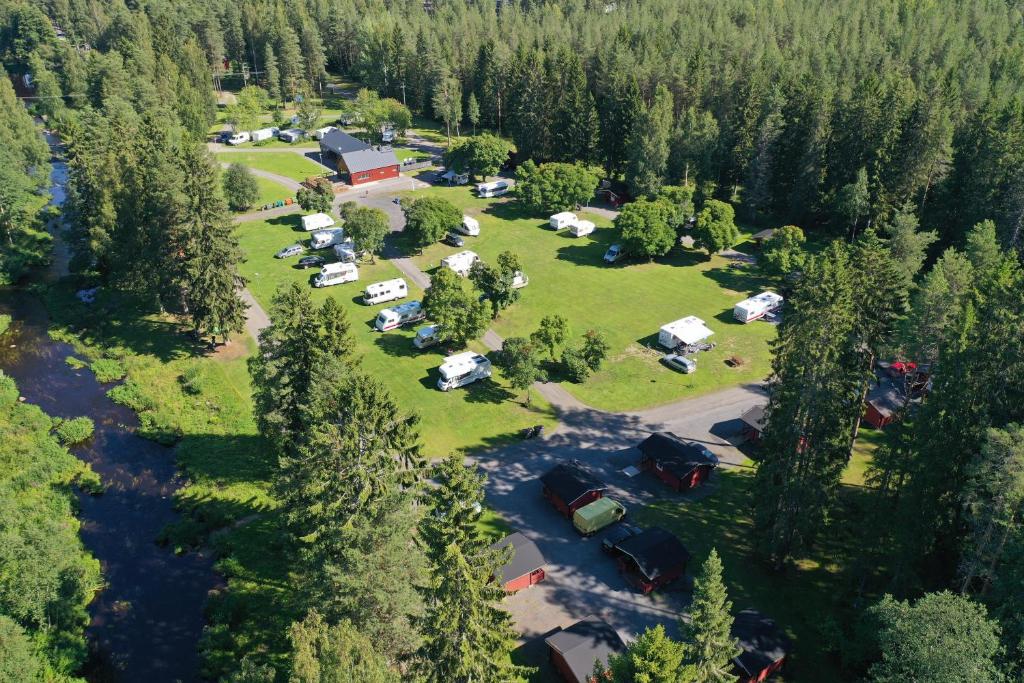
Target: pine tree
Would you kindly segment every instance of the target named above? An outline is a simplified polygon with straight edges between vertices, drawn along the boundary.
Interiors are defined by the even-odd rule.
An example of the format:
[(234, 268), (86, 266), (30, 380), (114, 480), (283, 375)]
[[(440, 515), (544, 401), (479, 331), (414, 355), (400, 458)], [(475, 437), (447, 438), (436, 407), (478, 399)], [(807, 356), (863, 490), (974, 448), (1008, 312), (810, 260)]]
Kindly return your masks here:
[(565, 47), (558, 55), (558, 74), (560, 78), (559, 94), (557, 98), (557, 110), (554, 115), (552, 139), (552, 155), (554, 159), (571, 163), (589, 163), (596, 160), (599, 129), (599, 122), (594, 98), (589, 89), (583, 65), (576, 52)]
[(282, 99), (286, 98), (294, 100), (295, 97), (306, 85), (304, 76), (305, 72), (304, 63), (298, 37), (293, 29), (285, 22), (280, 31), (277, 49), (278, 63), (281, 80), (281, 91)]
[(281, 87), (281, 77), (276, 56), (272, 45), (269, 41), (265, 46), (264, 52), (263, 77), (261, 80), (270, 98), (275, 101), (283, 101)]
[(477, 98), (474, 92), (470, 92), (467, 100), (466, 115), (468, 121), (472, 127), (472, 133), (475, 137), (477, 133), (477, 126), (480, 121), (481, 112)]
[(635, 196), (654, 195), (660, 187), (667, 171), (673, 122), (673, 102), (672, 95), (665, 86), (658, 86), (650, 107), (645, 109), (635, 123), (629, 142), (630, 151), (626, 175), (631, 191)]
[(737, 679), (731, 672), (733, 658), (740, 654), (741, 650), (731, 632), (733, 621), (731, 613), (732, 604), (728, 597), (722, 576), (723, 566), (716, 551), (713, 547), (694, 582), (693, 598), (690, 608), (690, 621), (682, 626), (688, 644), (687, 661), (692, 664), (693, 683), (730, 683)]

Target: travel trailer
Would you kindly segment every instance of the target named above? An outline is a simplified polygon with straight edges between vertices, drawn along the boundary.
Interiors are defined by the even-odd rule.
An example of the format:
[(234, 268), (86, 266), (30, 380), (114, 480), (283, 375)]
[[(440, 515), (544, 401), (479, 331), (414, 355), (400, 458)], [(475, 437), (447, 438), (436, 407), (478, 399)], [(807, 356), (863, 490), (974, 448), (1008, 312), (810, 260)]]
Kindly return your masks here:
[(228, 138), (227, 143), (229, 145), (236, 146), (243, 143), (251, 141), (251, 137), (249, 132), (236, 132)]
[(472, 251), (466, 250), (441, 259), (441, 266), (448, 268), (463, 277), (468, 276), (473, 264), (480, 259), (478, 255)]
[(343, 228), (332, 228), (318, 231), (311, 234), (310, 245), (311, 249), (325, 249), (344, 242), (345, 241)]
[(314, 279), (313, 285), (317, 288), (357, 281), (359, 276), (357, 266), (350, 263), (331, 263), (322, 267), (319, 273)]
[(668, 323), (660, 328), (658, 340), (660, 345), (671, 350), (681, 346), (688, 346), (699, 342), (712, 336), (713, 332), (705, 325), (704, 321), (694, 316), (687, 317)]
[(734, 318), (739, 321), (745, 323), (761, 318), (768, 314), (777, 310), (783, 305), (783, 297), (773, 292), (766, 291), (747, 299), (736, 304), (733, 310)]
[(408, 294), (408, 289), (407, 284), (403, 278), (396, 278), (371, 284), (366, 287), (363, 298), (363, 303), (367, 305), (373, 305), (405, 298)]
[(357, 255), (354, 244), (351, 240), (348, 240), (339, 244), (335, 244), (333, 248), (336, 257), (338, 261), (348, 263), (355, 263), (357, 259)]
[(375, 327), (378, 331), (385, 332), (412, 323), (422, 321), (425, 317), (420, 301), (409, 301), (394, 307), (382, 309), (377, 316), (375, 323)]
[(516, 271), (513, 276), (512, 287), (514, 289), (519, 289), (525, 287), (529, 284), (529, 278), (521, 271)]
[(449, 356), (439, 368), (441, 376), (437, 384), (438, 388), (443, 391), (448, 391), (491, 376), (491, 363), (486, 357), (471, 351), (461, 353)]
[(483, 198), (488, 198), (501, 196), (507, 193), (513, 186), (513, 181), (507, 180), (498, 181), (483, 183), (478, 183), (475, 187), (478, 197)]
[(571, 212), (566, 211), (564, 212), (557, 213), (549, 217), (549, 224), (552, 229), (559, 230), (572, 226), (579, 220), (576, 214)]
[(316, 230), (321, 230), (335, 226), (335, 220), (329, 215), (325, 213), (317, 213), (308, 215), (302, 217), (302, 226), (305, 231), (310, 232)]
[(577, 220), (576, 222), (569, 226), (569, 232), (576, 237), (586, 236), (594, 232), (596, 226), (593, 222), (585, 220)]
[(435, 325), (431, 325), (420, 328), (417, 332), (413, 340), (413, 345), (418, 349), (426, 349), (440, 343), (440, 328)]
[(278, 138), (284, 142), (289, 143), (293, 143), (297, 142), (303, 138), (305, 133), (302, 129), (292, 128), (278, 132)]
[(262, 129), (251, 131), (251, 138), (252, 142), (260, 142), (268, 140), (274, 137), (277, 129), (269, 128)]
[(480, 229), (479, 222), (475, 219), (469, 216), (463, 215), (461, 224), (454, 228), (459, 232), (468, 236), (480, 236)]

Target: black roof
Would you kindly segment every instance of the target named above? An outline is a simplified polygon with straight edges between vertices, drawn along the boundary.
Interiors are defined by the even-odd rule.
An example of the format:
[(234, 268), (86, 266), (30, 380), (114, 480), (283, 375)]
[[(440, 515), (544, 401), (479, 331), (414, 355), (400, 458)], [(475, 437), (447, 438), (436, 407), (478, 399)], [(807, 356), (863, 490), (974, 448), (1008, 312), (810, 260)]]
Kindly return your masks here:
[(755, 676), (765, 669), (786, 656), (791, 646), (791, 641), (777, 626), (773, 620), (754, 610), (745, 610), (736, 615), (732, 629), (732, 635), (738, 640), (743, 652), (732, 661), (749, 676)]
[(545, 560), (535, 543), (519, 532), (515, 532), (491, 545), (492, 549), (502, 549), (512, 546), (512, 554), (510, 560), (496, 572), (496, 578), (502, 583), (518, 578), (540, 568), (545, 564)]
[(640, 571), (647, 579), (652, 581), (688, 562), (690, 554), (676, 536), (659, 527), (652, 527), (615, 545), (623, 554), (632, 558)]
[(371, 146), (367, 143), (354, 137), (339, 129), (335, 128), (324, 135), (320, 142), (322, 148), (339, 156), (343, 154), (357, 151), (370, 149)]
[(883, 417), (888, 417), (900, 410), (905, 404), (905, 394), (901, 387), (886, 372), (876, 371), (876, 384), (870, 388), (866, 399)]
[(541, 482), (546, 487), (567, 505), (571, 505), (578, 499), (589, 492), (595, 490), (604, 491), (606, 486), (578, 464), (573, 463), (562, 463), (554, 467), (541, 477)]
[(740, 419), (747, 425), (759, 431), (763, 431), (766, 426), (765, 419), (766, 405), (755, 405), (742, 414)]
[(718, 458), (705, 448), (687, 442), (671, 432), (660, 432), (651, 435), (639, 444), (638, 448), (644, 455), (657, 461), (671, 470), (679, 474), (686, 474), (698, 466), (707, 465), (715, 467), (719, 464)]
[(594, 668), (595, 661), (600, 660), (607, 665), (608, 654), (624, 652), (625, 645), (617, 633), (609, 624), (594, 616), (590, 616), (544, 639), (548, 646), (560, 653), (571, 671), (576, 683), (586, 683)]

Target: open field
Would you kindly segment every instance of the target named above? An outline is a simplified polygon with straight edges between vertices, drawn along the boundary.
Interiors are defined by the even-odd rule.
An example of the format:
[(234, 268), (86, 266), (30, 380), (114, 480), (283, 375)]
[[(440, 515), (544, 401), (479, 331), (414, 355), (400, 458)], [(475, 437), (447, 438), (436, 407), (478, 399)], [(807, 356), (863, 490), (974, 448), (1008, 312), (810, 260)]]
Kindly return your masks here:
[(239, 213), (245, 213), (269, 203), (288, 198), (294, 198), (294, 193), (288, 188), (270, 179), (261, 177), (255, 177), (259, 188), (259, 196), (253, 208), (242, 211)]
[(298, 154), (283, 151), (281, 152), (220, 152), (215, 155), (218, 161), (226, 163), (240, 163), (254, 168), (284, 176), (300, 182), (310, 176), (324, 175), (330, 173), (328, 169)]
[[(437, 368), (442, 362), (443, 352), (437, 349), (419, 352), (412, 347), (413, 328), (382, 333), (373, 330), (372, 323), (378, 311), (388, 304), (368, 307), (359, 302), (362, 290), (369, 283), (401, 276), (399, 271), (389, 262), (378, 259), (376, 265), (360, 264), (360, 282), (311, 290), (315, 301), (334, 296), (347, 309), (365, 371), (383, 382), (392, 392), (402, 407), (419, 412), (426, 456), (439, 456), (455, 449), (471, 449), (489, 446), (516, 438), (518, 430), (534, 424), (554, 425), (549, 407), (535, 394), (530, 410), (521, 405), (521, 397), (508, 389), (497, 373), (491, 382), (477, 383), (459, 390), (444, 393), (436, 389)], [(293, 281), (307, 284), (316, 271), (294, 269), (294, 259), (278, 260), (272, 256), (281, 247), (304, 238), (306, 234), (298, 229), (300, 216), (292, 215), (239, 225), (238, 235), (248, 258), (241, 271), (250, 280), (249, 289), (266, 309), (278, 285)], [(423, 295), (410, 281), (410, 300)]]
[[(445, 197), (481, 222), (481, 237), (466, 237), (466, 247), (491, 263), (506, 248), (518, 254), (531, 281), (517, 304), (503, 312), (493, 327), (503, 337), (530, 335), (544, 315), (558, 313), (568, 318), (574, 338), (593, 328), (606, 334), (612, 346), (607, 364), (583, 385), (565, 383), (565, 387), (587, 404), (610, 411), (637, 409), (764, 378), (769, 370), (769, 342), (775, 335), (775, 327), (762, 321), (744, 325), (732, 320), (732, 304), (771, 285), (755, 270), (718, 255), (709, 260), (700, 252), (678, 248), (665, 258), (648, 263), (603, 264), (602, 256), (616, 236), (608, 217), (579, 212), (600, 226), (592, 235), (580, 238), (548, 229), (546, 219), (525, 214), (513, 200), (483, 200), (475, 198), (468, 187), (434, 188), (406, 193), (411, 198), (433, 195)], [(714, 332), (715, 350), (697, 355), (698, 371), (690, 376), (665, 369), (658, 361), (665, 351), (655, 344), (659, 326), (687, 315), (700, 316)], [(459, 250), (437, 243), (414, 258), (425, 271), (437, 267), (442, 257)], [(736, 368), (724, 362), (735, 355), (744, 362)]]

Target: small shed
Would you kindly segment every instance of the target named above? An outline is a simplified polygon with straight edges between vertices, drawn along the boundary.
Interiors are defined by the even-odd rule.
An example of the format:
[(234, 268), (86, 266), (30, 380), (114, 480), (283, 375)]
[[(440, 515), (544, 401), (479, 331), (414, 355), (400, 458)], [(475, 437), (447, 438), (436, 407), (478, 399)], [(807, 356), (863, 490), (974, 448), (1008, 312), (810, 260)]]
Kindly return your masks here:
[(766, 426), (765, 415), (766, 405), (756, 405), (744, 412), (740, 418), (743, 423), (742, 435), (746, 441), (756, 444), (760, 443)]
[(745, 610), (736, 615), (732, 629), (732, 634), (737, 640), (742, 652), (734, 658), (735, 672), (739, 677), (739, 683), (760, 683), (778, 671), (784, 665), (785, 659), (791, 647), (791, 641), (778, 627), (773, 620), (754, 610)]
[(764, 229), (752, 235), (751, 239), (755, 244), (757, 248), (763, 247), (764, 243), (771, 239), (774, 235), (775, 229)]
[(615, 549), (621, 553), (618, 560), (620, 569), (627, 580), (646, 594), (676, 579), (685, 573), (690, 554), (676, 536), (659, 527), (653, 527), (643, 531), (616, 544)]
[(695, 316), (687, 316), (687, 317), (668, 323), (662, 326), (659, 331), (658, 341), (661, 346), (673, 350), (680, 346), (686, 346), (698, 343), (713, 335), (713, 331), (708, 328), (703, 321)]
[(882, 429), (894, 421), (904, 406), (906, 399), (905, 393), (901, 387), (888, 373), (876, 372), (876, 383), (868, 392), (865, 402), (864, 421), (876, 429)]
[(558, 511), (568, 518), (578, 509), (602, 497), (606, 488), (604, 484), (598, 480), (577, 462), (573, 461), (569, 463), (561, 463), (550, 470), (541, 477), (544, 495)]
[(637, 446), (642, 455), (640, 464), (641, 468), (652, 473), (677, 491), (687, 490), (695, 487), (708, 478), (712, 469), (718, 466), (719, 459), (705, 447), (685, 441), (672, 432), (659, 432), (648, 437)]
[(588, 616), (582, 620), (545, 638), (552, 664), (564, 680), (570, 683), (598, 683), (593, 676), (595, 662), (600, 661), (607, 666), (609, 655), (622, 653), (625, 649), (625, 645), (615, 630), (606, 622), (595, 616)]
[(508, 563), (499, 568), (495, 576), (506, 591), (511, 593), (531, 586), (543, 580), (546, 576), (544, 568), (545, 560), (535, 543), (519, 532), (515, 532), (493, 544), (491, 548), (497, 550), (512, 548), (512, 553)]

